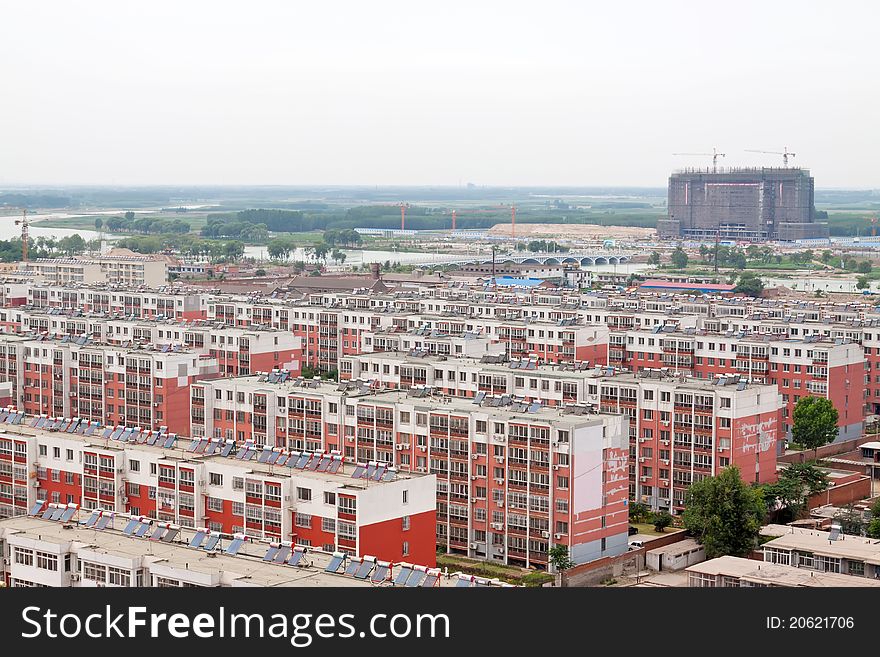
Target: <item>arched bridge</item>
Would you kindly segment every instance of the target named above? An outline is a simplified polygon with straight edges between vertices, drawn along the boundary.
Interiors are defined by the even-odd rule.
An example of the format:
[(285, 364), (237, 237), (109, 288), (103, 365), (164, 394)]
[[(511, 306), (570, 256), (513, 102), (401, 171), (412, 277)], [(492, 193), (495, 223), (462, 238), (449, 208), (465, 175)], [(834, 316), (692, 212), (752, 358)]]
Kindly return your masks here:
[[(565, 253), (518, 253), (506, 255), (495, 253), (495, 264), (511, 263), (545, 265), (572, 264), (582, 266), (607, 265), (614, 265), (627, 263), (634, 257), (635, 253), (605, 252), (569, 252)], [(447, 254), (436, 254), (425, 257), (425, 264), (450, 264), (454, 265), (475, 264), (491, 264), (492, 260), (491, 252), (471, 255)], [(421, 259), (414, 259), (406, 261), (413, 264), (420, 264)]]

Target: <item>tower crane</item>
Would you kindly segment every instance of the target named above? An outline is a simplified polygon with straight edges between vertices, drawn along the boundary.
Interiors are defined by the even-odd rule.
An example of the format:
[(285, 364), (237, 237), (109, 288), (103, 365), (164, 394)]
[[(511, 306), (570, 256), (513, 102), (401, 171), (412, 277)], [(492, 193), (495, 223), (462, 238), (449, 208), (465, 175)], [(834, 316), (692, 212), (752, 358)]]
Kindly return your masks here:
[(712, 165), (713, 173), (717, 173), (717, 162), (719, 157), (726, 157), (726, 154), (717, 152), (716, 148), (713, 147), (713, 153), (673, 153), (673, 155), (680, 156), (712, 156)]
[(27, 217), (28, 211), (25, 207), (22, 211), (22, 219), (15, 221), (15, 225), (21, 225), (22, 258), (23, 263), (28, 261), (28, 250), (29, 230), (28, 232), (29, 223)]
[(405, 217), (406, 211), (411, 205), (402, 201), (399, 205), (401, 213), (401, 231), (405, 230)]
[(784, 158), (783, 159), (784, 167), (788, 168), (788, 157), (795, 157), (796, 154), (788, 151), (787, 147), (785, 147), (783, 152), (748, 149), (747, 148), (746, 152), (780, 155)]

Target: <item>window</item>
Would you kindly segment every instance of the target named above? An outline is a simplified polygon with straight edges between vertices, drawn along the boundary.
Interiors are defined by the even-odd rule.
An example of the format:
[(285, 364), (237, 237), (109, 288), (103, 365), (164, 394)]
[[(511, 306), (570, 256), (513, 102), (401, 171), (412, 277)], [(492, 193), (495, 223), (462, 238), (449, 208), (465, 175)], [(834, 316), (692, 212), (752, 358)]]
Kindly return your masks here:
[(47, 552), (37, 552), (37, 568), (41, 568), (44, 570), (58, 570), (58, 554), (50, 554)]
[(82, 575), (83, 579), (86, 579), (99, 582), (106, 582), (107, 572), (106, 566), (101, 565), (88, 562), (82, 562)]
[(356, 513), (356, 499), (347, 497), (339, 497), (339, 511), (342, 513), (352, 514)]
[(207, 499), (206, 506), (209, 511), (218, 512), (223, 512), (223, 499), (219, 498), (209, 497)]
[(140, 470), (140, 465), (139, 461), (135, 460), (130, 460), (129, 463), (129, 469), (133, 472), (139, 472)]
[(354, 523), (340, 521), (337, 523), (338, 527), (338, 535), (341, 540), (356, 540), (356, 527)]
[(402, 491), (402, 503), (407, 505), (408, 501), (408, 489), (407, 491), (406, 489)]
[(331, 505), (335, 506), (336, 502), (336, 494), (332, 492), (324, 492), (323, 496), (324, 500), (324, 504)]
[(297, 499), (300, 501), (311, 501), (312, 497), (312, 492), (310, 488), (297, 487)]
[(312, 517), (311, 515), (297, 512), (295, 515), (295, 525), (298, 527), (307, 528), (311, 528)]
[(27, 566), (33, 566), (33, 551), (31, 550), (16, 547), (14, 551), (14, 563)]
[(108, 567), (108, 583), (113, 585), (126, 587), (130, 586), (130, 572), (128, 571), (113, 567)]
[(323, 532), (330, 533), (335, 533), (336, 529), (336, 522), (334, 518), (322, 517), (322, 523), (321, 528)]
[(403, 516), (402, 519), (402, 530), (407, 532), (410, 528), (410, 516)]
[(240, 491), (244, 489), (244, 479), (241, 477), (233, 477), (232, 482), (232, 488), (236, 491)]

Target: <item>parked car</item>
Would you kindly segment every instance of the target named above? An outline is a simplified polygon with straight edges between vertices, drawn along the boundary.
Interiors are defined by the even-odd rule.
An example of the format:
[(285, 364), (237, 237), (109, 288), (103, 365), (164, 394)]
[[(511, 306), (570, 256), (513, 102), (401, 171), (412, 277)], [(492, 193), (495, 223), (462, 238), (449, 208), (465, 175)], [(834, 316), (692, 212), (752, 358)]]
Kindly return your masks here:
[(628, 551), (639, 549), (644, 547), (644, 541), (640, 540), (633, 540), (629, 542)]
[(636, 527), (630, 525), (629, 527), (628, 534), (630, 536), (634, 535), (639, 533), (639, 529)]

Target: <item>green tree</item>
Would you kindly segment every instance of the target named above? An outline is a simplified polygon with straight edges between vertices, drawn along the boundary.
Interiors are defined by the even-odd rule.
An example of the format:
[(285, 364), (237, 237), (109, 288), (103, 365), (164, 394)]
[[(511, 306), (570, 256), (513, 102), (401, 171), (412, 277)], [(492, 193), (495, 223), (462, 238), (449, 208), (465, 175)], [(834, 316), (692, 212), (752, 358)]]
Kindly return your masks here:
[(285, 261), (288, 259), (295, 248), (293, 241), (287, 237), (279, 237), (271, 240), (267, 246), (267, 251), (271, 259)]
[(103, 218), (99, 216), (95, 218), (94, 223), (95, 229), (100, 232), (102, 228), (103, 224)]
[(649, 263), (653, 265), (659, 265), (661, 261), (661, 257), (658, 251), (652, 251), (649, 257)]
[(129, 222), (133, 221), (135, 217), (135, 213), (132, 211), (126, 211), (124, 214), (124, 218)]
[(724, 468), (717, 476), (706, 478), (691, 485), (686, 493), (685, 508), (682, 517), (685, 526), (705, 548), (707, 559), (725, 555), (746, 556), (757, 544), (758, 533), (765, 515), (765, 505), (761, 488), (747, 486), (741, 479), (739, 470), (735, 465)]
[(671, 263), (675, 269), (683, 269), (687, 267), (689, 259), (687, 253), (683, 250), (681, 246), (678, 246), (673, 252), (671, 256)]
[(862, 275), (857, 278), (856, 287), (857, 289), (862, 290), (868, 289), (870, 284), (867, 276)]
[(830, 400), (818, 397), (805, 396), (798, 401), (793, 412), (792, 440), (808, 449), (813, 449), (815, 458), (818, 448), (831, 442), (838, 436), (838, 412)]
[(665, 529), (673, 524), (673, 518), (671, 514), (666, 511), (661, 511), (654, 515), (653, 522), (655, 531), (663, 533)]
[(646, 504), (639, 502), (631, 502), (629, 505), (629, 517), (632, 522), (640, 523), (645, 521), (648, 517), (650, 513), (650, 509)]
[(858, 273), (865, 274), (869, 274), (872, 270), (872, 266), (870, 261), (862, 261), (858, 263), (856, 270)]
[(813, 462), (789, 464), (779, 475), (776, 483), (764, 485), (764, 497), (768, 506), (768, 510), (778, 521), (787, 522), (798, 519), (803, 516), (807, 509), (808, 498), (825, 490), (828, 485), (828, 477), (826, 472), (820, 468)]
[(866, 533), (870, 538), (880, 538), (880, 498), (873, 503), (870, 510), (871, 514), (871, 520), (869, 521)]
[(764, 284), (761, 278), (751, 272), (747, 272), (740, 275), (738, 283), (734, 289), (734, 292), (752, 297), (756, 297), (760, 296), (764, 288)]
[(832, 252), (829, 250), (824, 250), (821, 254), (820, 258), (823, 263), (824, 264), (828, 264), (832, 258), (833, 256)]
[(550, 563), (554, 566), (557, 571), (562, 571), (570, 568), (575, 565), (569, 554), (568, 546), (561, 544), (557, 544), (549, 549), (548, 556)]

